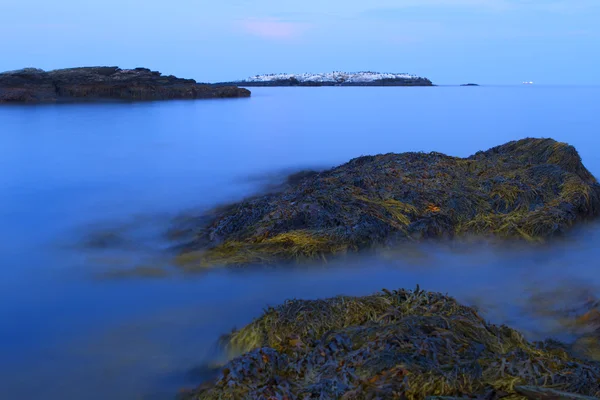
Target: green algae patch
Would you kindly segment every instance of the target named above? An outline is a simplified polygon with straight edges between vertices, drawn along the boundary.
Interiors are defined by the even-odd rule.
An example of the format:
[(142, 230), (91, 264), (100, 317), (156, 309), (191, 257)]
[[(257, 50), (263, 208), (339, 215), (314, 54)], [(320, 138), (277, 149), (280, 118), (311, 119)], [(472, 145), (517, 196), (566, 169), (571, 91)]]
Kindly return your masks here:
[(412, 290), (385, 291), (366, 297), (338, 297), (322, 300), (290, 300), (280, 306), (266, 310), (264, 315), (242, 329), (223, 338), (225, 344), (233, 353), (243, 353), (223, 367), (217, 378), (181, 396), (187, 400), (226, 399), (424, 399), (433, 397), (463, 397), (487, 399), (512, 398), (580, 398), (600, 395), (600, 363), (575, 356), (570, 346), (553, 341), (529, 342), (518, 332), (505, 326), (496, 326), (485, 321), (475, 309), (464, 306), (447, 296), (416, 289)]
[(473, 236), (493, 237), (539, 242), (564, 233), (577, 223), (597, 216), (600, 212), (600, 186), (590, 172), (582, 164), (580, 156), (572, 146), (549, 139), (525, 139), (501, 145), (466, 158), (453, 157), (438, 153), (417, 153), (387, 154), (359, 157), (330, 170), (305, 174), (290, 180), (281, 191), (254, 197), (213, 210), (205, 215), (189, 219), (183, 230), (192, 236), (182, 246), (176, 263), (190, 269), (222, 265), (267, 264), (300, 259), (319, 259), (348, 251), (378, 248), (405, 242)]
[(205, 251), (188, 252), (180, 254), (176, 259), (176, 264), (188, 270), (200, 269), (216, 265), (237, 265), (271, 263), (277, 261), (294, 261), (306, 259), (323, 258), (328, 255), (345, 253), (348, 249), (348, 245), (341, 243), (333, 238), (303, 230), (282, 233), (272, 237), (265, 235), (250, 241), (229, 241)]

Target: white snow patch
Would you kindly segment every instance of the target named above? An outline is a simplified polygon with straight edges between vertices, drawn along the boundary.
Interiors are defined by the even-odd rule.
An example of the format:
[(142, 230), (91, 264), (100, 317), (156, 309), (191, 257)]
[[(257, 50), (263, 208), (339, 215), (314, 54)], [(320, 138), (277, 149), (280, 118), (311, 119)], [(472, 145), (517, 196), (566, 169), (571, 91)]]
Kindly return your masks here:
[(242, 82), (267, 82), (283, 80), (295, 79), (301, 82), (317, 82), (356, 83), (371, 82), (386, 79), (418, 79), (418, 76), (404, 73), (388, 73), (366, 72), (359, 72), (351, 73), (335, 71), (330, 73), (312, 73), (290, 74), (274, 74), (256, 75), (245, 80)]

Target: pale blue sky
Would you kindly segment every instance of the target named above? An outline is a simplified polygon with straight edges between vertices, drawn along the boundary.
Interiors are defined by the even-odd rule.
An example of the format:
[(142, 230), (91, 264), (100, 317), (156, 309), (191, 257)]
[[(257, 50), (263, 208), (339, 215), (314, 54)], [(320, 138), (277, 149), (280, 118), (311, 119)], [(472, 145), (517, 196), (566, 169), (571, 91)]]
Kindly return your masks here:
[(205, 81), (233, 80), (260, 73), (281, 72), (318, 72), (336, 70), (355, 71), (404, 72), (427, 76), (439, 85), (471, 82), (509, 84), (531, 79), (537, 83), (600, 84), (600, 0), (224, 0), (220, 1), (192, 0), (105, 0), (92, 2), (77, 0), (1, 0), (0, 5), (0, 71), (32, 66), (48, 69), (88, 65), (117, 65), (125, 68), (143, 66), (169, 74)]

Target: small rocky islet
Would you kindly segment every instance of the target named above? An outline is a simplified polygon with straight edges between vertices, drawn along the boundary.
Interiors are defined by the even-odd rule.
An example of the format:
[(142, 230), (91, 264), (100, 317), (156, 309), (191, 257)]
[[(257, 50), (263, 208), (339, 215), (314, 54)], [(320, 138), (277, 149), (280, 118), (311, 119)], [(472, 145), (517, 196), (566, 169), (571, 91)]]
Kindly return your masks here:
[(116, 67), (82, 67), (47, 71), (31, 68), (0, 73), (0, 104), (14, 103), (19, 104), (70, 102), (131, 101), (165, 100), (176, 99), (202, 99), (248, 97), (252, 94), (249, 90), (233, 86), (215, 86), (197, 83), (194, 79), (185, 79), (163, 75), (159, 72), (145, 68), (123, 69)]
[(592, 219), (600, 213), (600, 186), (594, 177), (584, 166), (575, 147), (550, 139), (529, 138), (507, 143), (465, 158), (454, 157), (438, 153), (395, 153), (360, 157), (338, 167), (320, 172), (305, 172), (292, 176), (281, 191), (257, 196), (215, 209), (202, 215), (179, 220), (170, 231), (170, 235), (179, 240), (177, 264), (186, 270), (196, 270), (214, 266), (232, 266), (283, 263), (293, 261), (327, 258), (346, 253), (374, 249), (401, 243), (479, 236), (539, 242), (563, 234), (578, 222)]

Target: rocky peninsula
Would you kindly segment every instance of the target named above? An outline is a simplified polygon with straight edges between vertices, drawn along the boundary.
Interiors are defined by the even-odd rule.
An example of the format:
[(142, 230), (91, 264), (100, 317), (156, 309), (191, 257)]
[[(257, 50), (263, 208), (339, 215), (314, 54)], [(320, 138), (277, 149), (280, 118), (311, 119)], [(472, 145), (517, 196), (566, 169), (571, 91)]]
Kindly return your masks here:
[(31, 68), (15, 71), (0, 73), (0, 103), (45, 103), (68, 102), (91, 102), (117, 100), (126, 101), (227, 98), (248, 97), (251, 93), (246, 89), (230, 86), (222, 86), (216, 87), (205, 84), (198, 84), (195, 80), (178, 78), (170, 75), (165, 76), (158, 72), (144, 68), (126, 69), (121, 69), (117, 67), (84, 67), (46, 71)]
[(262, 87), (291, 86), (401, 86), (433, 86), (433, 84), (429, 79), (408, 74), (365, 72), (348, 73), (344, 72), (334, 72), (330, 73), (279, 74), (257, 75), (244, 80), (217, 84), (218, 85), (237, 85), (245, 87)]
[(170, 234), (181, 241), (177, 261), (181, 267), (191, 270), (213, 266), (260, 264), (323, 258), (343, 253), (376, 248), (402, 242), (458, 238), (472, 235), (537, 242), (562, 234), (578, 222), (596, 217), (600, 212), (600, 185), (584, 166), (575, 147), (554, 140), (529, 138), (504, 144), (465, 158), (454, 157), (438, 153), (394, 153), (360, 157), (338, 167), (322, 172), (307, 172), (293, 176), (282, 190), (246, 199), (176, 223)]
[(338, 297), (321, 300), (291, 300), (277, 307), (267, 309), (263, 315), (247, 326), (224, 337), (223, 343), (233, 356), (240, 353), (221, 369), (217, 376), (198, 387), (181, 394), (181, 399), (190, 400), (235, 399), (431, 399), (474, 399), (597, 400), (600, 395), (600, 370), (599, 353), (589, 353), (600, 336), (600, 314), (597, 303), (572, 319), (572, 323), (593, 332), (586, 334), (570, 345), (554, 341), (530, 342), (520, 333), (506, 326), (497, 326), (487, 322), (475, 309), (461, 305), (454, 299), (439, 293), (426, 292), (418, 288), (414, 290), (385, 291), (365, 297)]

